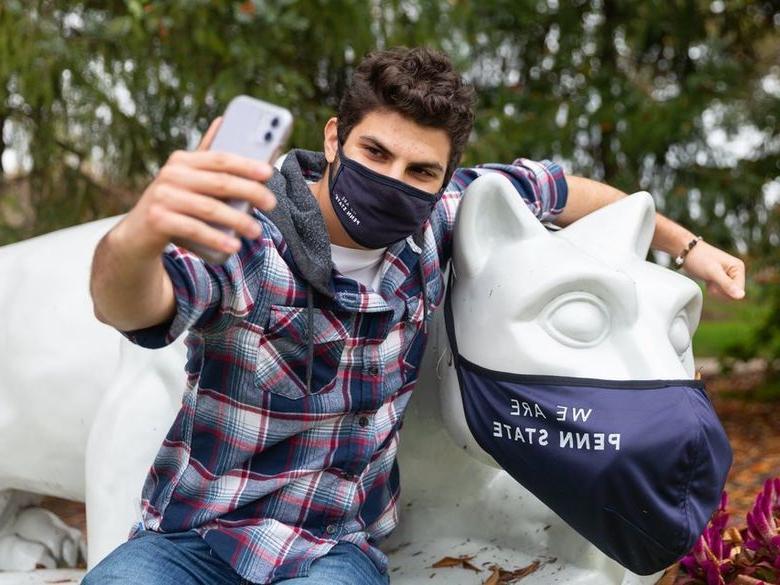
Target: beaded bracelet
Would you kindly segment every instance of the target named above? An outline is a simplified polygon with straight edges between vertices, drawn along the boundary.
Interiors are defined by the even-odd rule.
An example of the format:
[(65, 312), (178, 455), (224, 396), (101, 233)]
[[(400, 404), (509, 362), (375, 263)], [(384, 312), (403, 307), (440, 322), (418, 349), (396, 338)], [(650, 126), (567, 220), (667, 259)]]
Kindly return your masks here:
[(697, 236), (689, 242), (686, 248), (682, 250), (678, 256), (674, 258), (674, 263), (676, 268), (678, 269), (682, 267), (686, 258), (688, 254), (702, 238), (702, 236)]

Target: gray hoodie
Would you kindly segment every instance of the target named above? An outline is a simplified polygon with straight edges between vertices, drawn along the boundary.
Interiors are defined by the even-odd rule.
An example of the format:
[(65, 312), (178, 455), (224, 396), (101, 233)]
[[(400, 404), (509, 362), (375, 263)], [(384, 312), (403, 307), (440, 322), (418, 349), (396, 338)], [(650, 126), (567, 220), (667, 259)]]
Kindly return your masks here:
[[(313, 342), (313, 289), (330, 298), (334, 298), (335, 292), (332, 277), (333, 267), (329, 236), (320, 208), (306, 181), (320, 179), (327, 169), (328, 164), (323, 153), (294, 148), (285, 157), (280, 169), (275, 169), (271, 178), (266, 184), (277, 198), (276, 208), (264, 214), (274, 223), (281, 233), (299, 271), (307, 283), (307, 311), (309, 332), (307, 360), (307, 390), (311, 390), (314, 351)], [(423, 288), (423, 297), (425, 316), (429, 312), (427, 294), (425, 287), (426, 281), (422, 273), (422, 262), (418, 264)], [(423, 234), (423, 229), (412, 237), (418, 246), (422, 245)]]

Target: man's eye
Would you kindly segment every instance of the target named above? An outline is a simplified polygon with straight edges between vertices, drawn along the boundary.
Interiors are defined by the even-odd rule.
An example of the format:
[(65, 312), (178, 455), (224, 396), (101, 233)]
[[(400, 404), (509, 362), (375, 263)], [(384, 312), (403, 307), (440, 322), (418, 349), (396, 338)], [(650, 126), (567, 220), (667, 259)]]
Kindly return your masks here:
[(373, 147), (367, 146), (365, 148), (371, 155), (376, 156), (380, 156), (383, 152), (378, 149)]
[(425, 169), (417, 169), (414, 171), (418, 174), (423, 175), (428, 177), (432, 177), (435, 175), (429, 171)]

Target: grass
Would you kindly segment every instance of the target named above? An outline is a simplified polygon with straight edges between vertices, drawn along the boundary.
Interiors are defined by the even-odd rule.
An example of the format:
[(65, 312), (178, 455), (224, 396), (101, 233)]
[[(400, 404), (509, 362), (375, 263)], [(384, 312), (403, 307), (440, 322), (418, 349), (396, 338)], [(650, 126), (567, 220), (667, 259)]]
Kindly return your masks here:
[(704, 297), (703, 302), (702, 318), (693, 338), (694, 355), (699, 356), (717, 356), (727, 350), (728, 346), (736, 342), (745, 341), (749, 338), (756, 327), (765, 319), (766, 309), (762, 304), (757, 290), (748, 286), (746, 297), (739, 301), (729, 301), (718, 299), (709, 294), (702, 288)]
[[(748, 287), (746, 298), (739, 301), (728, 301), (714, 298), (703, 289), (704, 298), (701, 322), (694, 335), (693, 342), (694, 354), (698, 356), (717, 357), (727, 351), (731, 344), (749, 340), (757, 326), (765, 321), (768, 309), (761, 300), (761, 291), (756, 288)], [(724, 398), (731, 398), (754, 402), (780, 402), (780, 378), (761, 379), (757, 385), (747, 391), (743, 388), (721, 392)]]
[(750, 322), (731, 320), (729, 321), (702, 321), (699, 326), (693, 338), (693, 346), (695, 355), (701, 357), (716, 357), (727, 350), (728, 346), (736, 342), (748, 341), (754, 328), (754, 324)]

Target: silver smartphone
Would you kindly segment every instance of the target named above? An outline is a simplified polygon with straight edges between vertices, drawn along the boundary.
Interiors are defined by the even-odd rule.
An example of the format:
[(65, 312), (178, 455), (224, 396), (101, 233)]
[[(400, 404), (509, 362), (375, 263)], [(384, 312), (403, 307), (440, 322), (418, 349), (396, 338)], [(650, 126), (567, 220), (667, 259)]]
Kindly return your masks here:
[[(208, 150), (215, 151), (228, 152), (270, 163), (277, 158), (292, 129), (293, 117), (289, 110), (245, 95), (240, 95), (231, 100), (223, 116), (222, 122)], [(185, 238), (171, 238), (174, 244), (186, 248), (213, 264), (222, 264), (230, 257), (230, 253), (214, 249)], [(225, 199), (225, 203), (243, 212), (248, 212), (250, 203), (243, 199)], [(235, 236), (235, 230), (213, 222), (205, 222), (228, 235)]]

